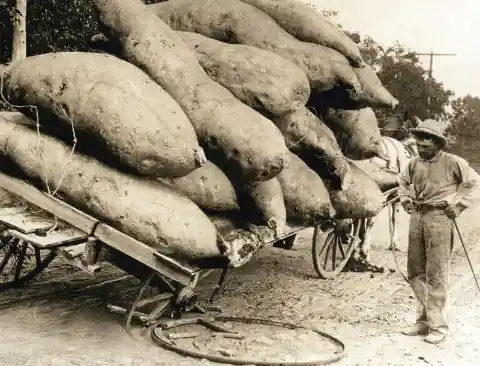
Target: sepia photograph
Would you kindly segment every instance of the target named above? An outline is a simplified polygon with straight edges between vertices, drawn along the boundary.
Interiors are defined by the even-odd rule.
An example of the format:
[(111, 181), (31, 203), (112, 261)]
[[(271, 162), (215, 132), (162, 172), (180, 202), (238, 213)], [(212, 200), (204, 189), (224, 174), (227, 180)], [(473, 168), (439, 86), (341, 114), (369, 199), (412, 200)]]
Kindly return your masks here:
[(480, 219), (480, 133), (480, 5), (472, 0), (145, 0), (0, 0), (0, 366), (317, 366), (478, 366), (480, 353)]

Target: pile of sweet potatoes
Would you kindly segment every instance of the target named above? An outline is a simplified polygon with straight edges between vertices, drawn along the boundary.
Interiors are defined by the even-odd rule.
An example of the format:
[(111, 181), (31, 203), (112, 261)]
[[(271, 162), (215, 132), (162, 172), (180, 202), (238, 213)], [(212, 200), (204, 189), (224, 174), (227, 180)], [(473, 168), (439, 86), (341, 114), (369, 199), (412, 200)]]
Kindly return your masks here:
[[(93, 0), (102, 33), (91, 39), (103, 53), (68, 52), (39, 55), (14, 62), (0, 69), (3, 98), (21, 112), (0, 115), (0, 157), (7, 160), (41, 189), (56, 185), (64, 200), (140, 241), (174, 257), (190, 259), (226, 257), (232, 267), (244, 264), (269, 240), (277, 240), (296, 226), (316, 226), (332, 218), (365, 218), (377, 214), (382, 205), (382, 192), (378, 184), (355, 161), (382, 155), (381, 138), (373, 107), (393, 108), (398, 102), (383, 86), (372, 68), (364, 63), (358, 47), (343, 31), (327, 21), (321, 14), (294, 0), (172, 0), (148, 6), (140, 0)], [(9, 201), (8, 195), (0, 194), (4, 201)]]

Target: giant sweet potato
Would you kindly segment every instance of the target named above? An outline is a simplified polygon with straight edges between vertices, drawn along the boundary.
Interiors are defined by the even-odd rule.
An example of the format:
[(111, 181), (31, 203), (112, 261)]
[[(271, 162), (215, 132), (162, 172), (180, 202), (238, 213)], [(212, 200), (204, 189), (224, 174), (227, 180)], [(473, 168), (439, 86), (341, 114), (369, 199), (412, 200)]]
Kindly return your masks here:
[(31, 180), (40, 184), (43, 189), (47, 183), (53, 189), (59, 187), (58, 191), (65, 201), (107, 223), (126, 234), (168, 255), (192, 259), (221, 256), (221, 252), (217, 243), (216, 230), (208, 218), (193, 202), (170, 189), (157, 180), (123, 173), (107, 166), (90, 157), (77, 153), (70, 156), (71, 149), (67, 145), (52, 137), (43, 134), (38, 136), (36, 131), (25, 126), (0, 119), (0, 153), (16, 165)]
[(195, 129), (201, 144), (206, 147), (209, 157), (214, 156), (213, 162), (217, 164), (221, 160), (236, 168), (245, 180), (260, 181), (267, 180), (275, 176), (283, 169), (285, 155), (287, 151), (283, 137), (273, 123), (234, 97), (226, 88), (211, 80), (197, 61), (195, 55), (185, 44), (177, 34), (155, 15), (152, 8), (148, 7), (139, 0), (94, 0), (98, 15), (103, 31), (110, 39), (118, 41), (122, 46), (123, 57), (144, 70), (168, 92), (181, 106), (188, 116)]
[(280, 116), (290, 113), (305, 105), (309, 97), (310, 91), (308, 80), (302, 69), (286, 59), (274, 53), (255, 47), (237, 44), (233, 45), (218, 41), (193, 32), (178, 32), (184, 41), (195, 53), (199, 62), (208, 75), (214, 80), (228, 89), (239, 99), (254, 109)]
[(248, 221), (260, 225), (265, 225), (274, 230), (277, 235), (281, 235), (285, 227), (287, 216), (282, 187), (277, 178), (273, 178), (263, 182), (253, 182), (247, 186), (241, 201), (241, 207)]
[(208, 161), (204, 166), (195, 170), (186, 176), (173, 179), (161, 179), (161, 181), (177, 191), (183, 194), (203, 209), (214, 211), (224, 211), (239, 210), (239, 205), (236, 192), (233, 185), (224, 173), (216, 166), (212, 163)]
[(332, 204), (336, 212), (336, 217), (340, 219), (356, 219), (373, 217), (379, 213), (383, 206), (383, 198), (381, 190), (375, 182), (364, 172), (353, 164), (351, 164), (351, 168), (353, 179), (352, 184), (345, 190), (336, 190), (328, 187)]
[(374, 69), (366, 63), (363, 68), (354, 68), (354, 71), (362, 87), (362, 91), (360, 93), (359, 100), (366, 102), (373, 107), (385, 107), (393, 109), (399, 104), (398, 100), (392, 96), (388, 90), (383, 85)]
[[(305, 105), (309, 98), (310, 90), (308, 79), (303, 71), (292, 62), (272, 52), (266, 51), (256, 47), (237, 44), (230, 44), (214, 40), (197, 33), (177, 31), (182, 39), (189, 48), (194, 51), (198, 61), (210, 78), (222, 85), (240, 100), (256, 110), (268, 115), (281, 116), (292, 112)], [(92, 47), (121, 57), (121, 50), (118, 45), (108, 39), (105, 35), (100, 33), (93, 36), (90, 41)]]
[(301, 41), (309, 42), (319, 44), (336, 50), (344, 55), (353, 65), (357, 67), (363, 64), (361, 55), (358, 46), (339, 28), (330, 22), (318, 11), (310, 7), (301, 1), (295, 0), (240, 0), (243, 2), (252, 5), (265, 13), (275, 20), (281, 27)]
[(182, 0), (172, 0), (150, 5), (150, 9), (175, 30), (195, 32), (228, 43), (237, 43), (254, 46), (276, 53), (298, 65), (308, 76), (312, 90), (329, 90), (339, 83), (360, 91), (361, 87), (355, 74), (347, 59), (340, 53), (330, 48), (315, 44), (303, 42), (298, 40), (283, 29), (271, 18), (267, 14), (248, 4), (243, 3), (239, 0), (204, 0), (200, 1)]
[(358, 160), (367, 159), (377, 156), (384, 156), (384, 150), (382, 147), (381, 136), (376, 117), (374, 112), (370, 107), (357, 110), (339, 110), (329, 109), (323, 119), (325, 123), (334, 133), (341, 148), (344, 155), (352, 159)]
[(328, 108), (353, 110), (370, 107), (376, 107), (393, 109), (399, 103), (382, 84), (376, 73), (369, 64), (364, 64), (363, 68), (353, 68), (358, 80), (362, 87), (360, 91), (354, 92), (343, 87), (339, 86), (327, 91), (311, 93), (308, 105), (314, 106), (320, 113), (325, 112)]
[(333, 217), (335, 212), (330, 201), (329, 194), (321, 178), (312, 170), (297, 156), (291, 153), (287, 164), (283, 171), (277, 177), (282, 187), (287, 213), (287, 221), (295, 225), (309, 226), (318, 224), (323, 220)]
[(383, 192), (387, 190), (395, 187), (399, 185), (399, 178), (397, 174), (390, 170), (381, 168), (370, 159), (365, 160), (351, 160), (350, 163), (354, 165), (360, 169), (368, 175), (380, 188)]
[(306, 108), (302, 107), (298, 111), (282, 117), (271, 118), (283, 134), (288, 148), (297, 155), (301, 157), (320, 177), (333, 183), (338, 188), (345, 188), (349, 185), (351, 176), (349, 166), (346, 159), (343, 155), (332, 131), (318, 118)]
[[(72, 126), (78, 134), (88, 135), (88, 139), (79, 138), (79, 145), (91, 143), (87, 140), (96, 141), (123, 164), (141, 174), (160, 177), (183, 176), (205, 163), (205, 157), (199, 145), (196, 134), (189, 120), (181, 108), (172, 97), (140, 69), (113, 56), (93, 53), (65, 52), (38, 55), (14, 62), (3, 69), (3, 94), (9, 102), (15, 105), (35, 106), (39, 114), (39, 123), (50, 131), (55, 131), (60, 128), (71, 132)], [(20, 111), (32, 119), (36, 119), (36, 112), (31, 108), (21, 108)]]

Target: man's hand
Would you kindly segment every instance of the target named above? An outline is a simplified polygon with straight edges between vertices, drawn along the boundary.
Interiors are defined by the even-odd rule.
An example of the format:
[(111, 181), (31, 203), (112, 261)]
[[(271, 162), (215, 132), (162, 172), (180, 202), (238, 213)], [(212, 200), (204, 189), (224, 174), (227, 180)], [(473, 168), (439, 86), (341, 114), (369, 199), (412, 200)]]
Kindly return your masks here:
[(453, 219), (457, 217), (462, 213), (465, 208), (463, 205), (459, 204), (450, 204), (445, 208), (445, 212), (448, 218)]
[(407, 214), (411, 214), (414, 210), (414, 207), (412, 202), (408, 200), (403, 202), (402, 201), (402, 205)]

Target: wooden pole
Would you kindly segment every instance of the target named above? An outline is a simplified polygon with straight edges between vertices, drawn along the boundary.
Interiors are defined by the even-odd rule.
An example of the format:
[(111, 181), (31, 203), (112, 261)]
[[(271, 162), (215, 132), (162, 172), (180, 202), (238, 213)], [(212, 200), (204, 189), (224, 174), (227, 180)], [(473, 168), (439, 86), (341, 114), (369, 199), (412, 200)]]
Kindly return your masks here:
[(23, 59), (27, 57), (27, 34), (26, 29), (27, 7), (27, 0), (16, 0), (16, 8), (14, 17), (13, 22), (13, 28), (12, 51), (12, 61)]
[(432, 51), (428, 53), (417, 53), (417, 55), (422, 56), (428, 56), (430, 57), (429, 64), (429, 79), (433, 78), (432, 77), (433, 67), (433, 60), (434, 56), (456, 56), (456, 54), (450, 53), (435, 53)]

